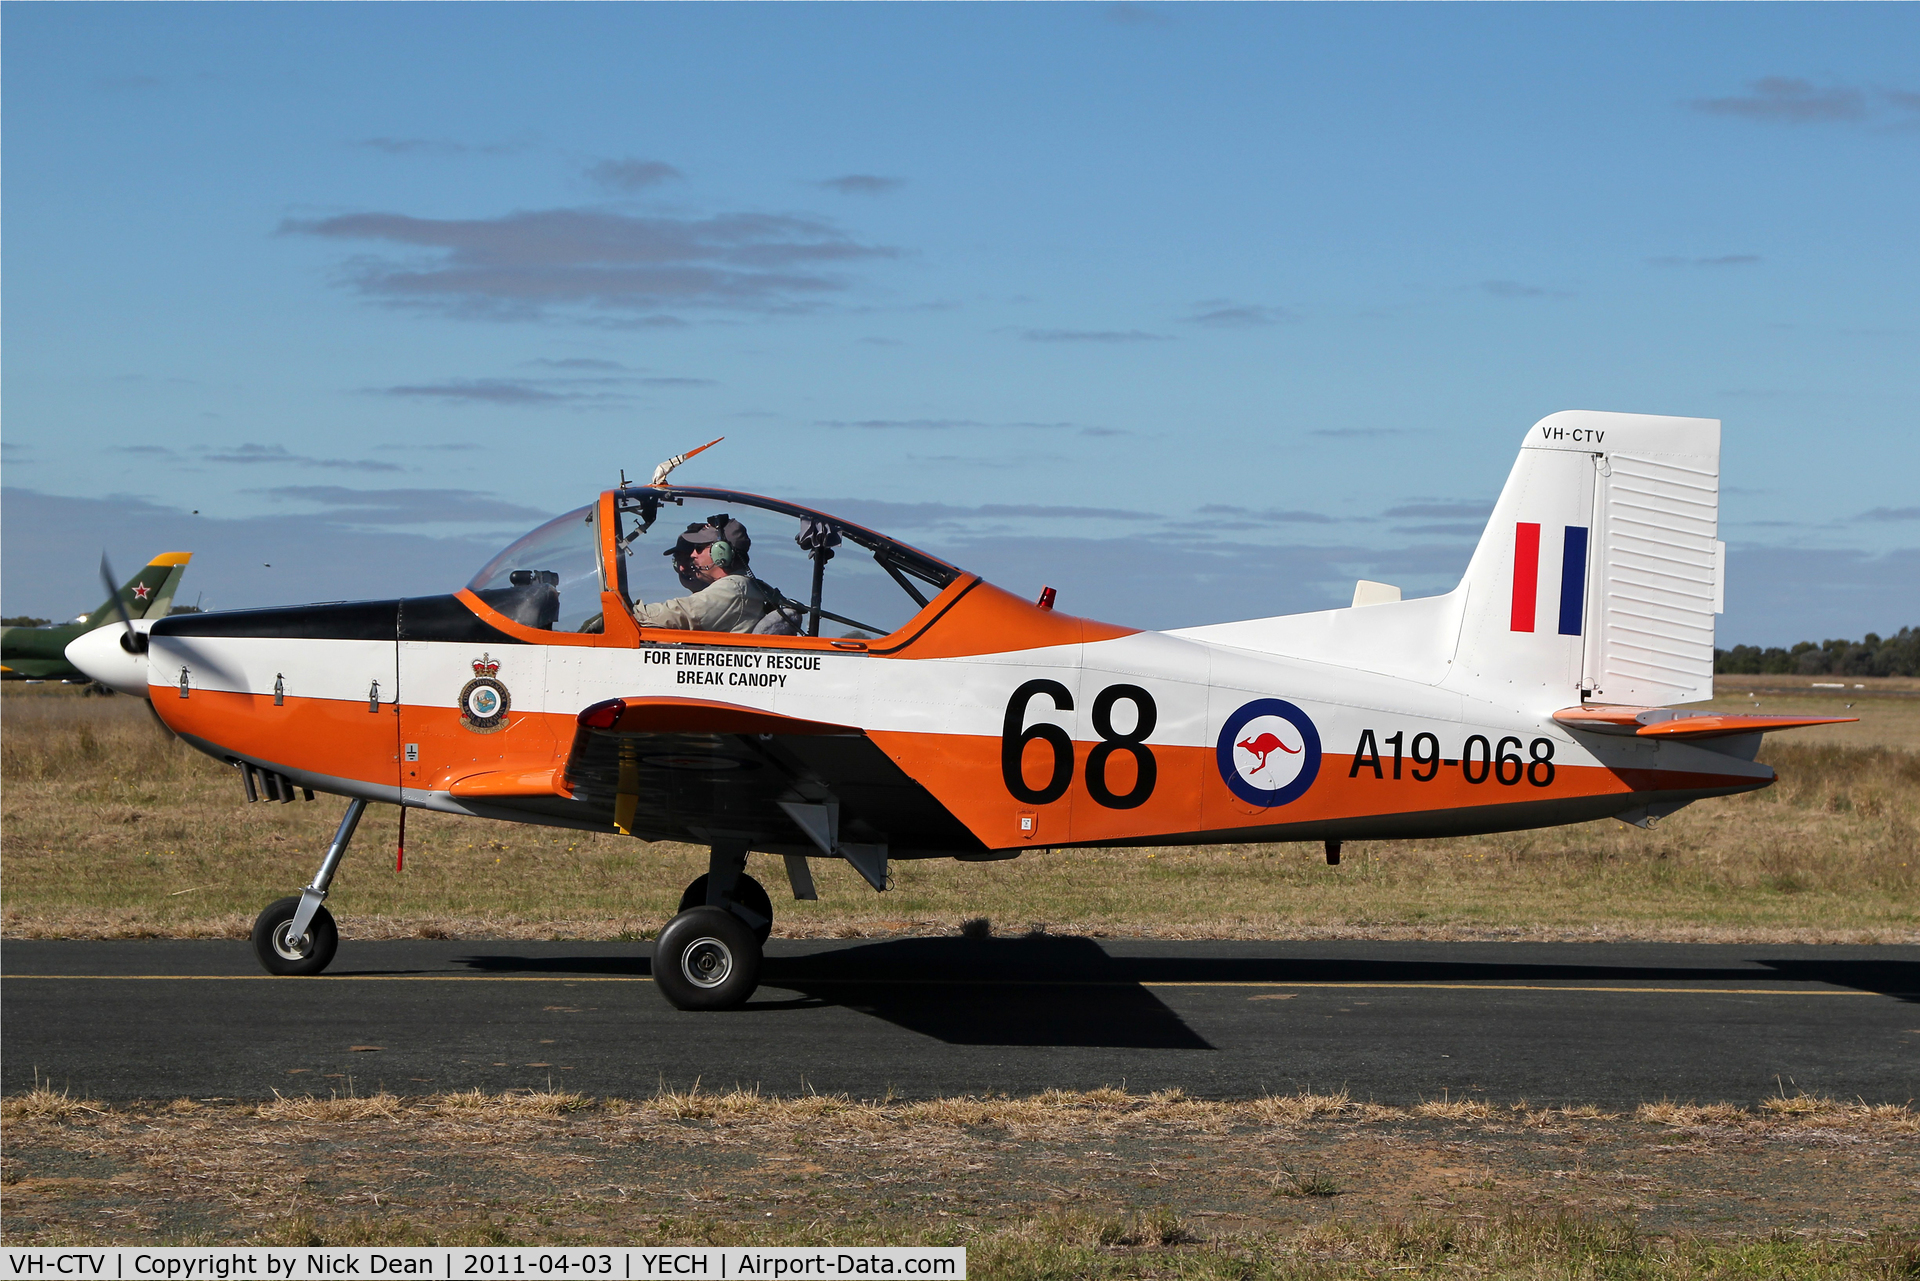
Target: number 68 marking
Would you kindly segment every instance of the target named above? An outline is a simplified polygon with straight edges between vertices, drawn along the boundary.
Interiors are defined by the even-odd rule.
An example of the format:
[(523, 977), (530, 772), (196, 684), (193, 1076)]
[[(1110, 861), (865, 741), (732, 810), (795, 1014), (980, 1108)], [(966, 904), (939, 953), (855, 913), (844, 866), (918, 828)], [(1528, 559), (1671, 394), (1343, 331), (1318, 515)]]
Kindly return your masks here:
[[(1157, 724), (1157, 706), (1145, 689), (1127, 683), (1105, 687), (1096, 697), (1091, 712), (1092, 724), (1101, 741), (1090, 751), (1084, 771), (1088, 794), (1103, 808), (1130, 809), (1142, 805), (1151, 795), (1157, 781), (1157, 761), (1144, 741)], [(1065, 795), (1073, 776), (1073, 744), (1065, 729), (1045, 721), (1024, 726), (1030, 700), (1041, 694), (1050, 698), (1057, 710), (1070, 711), (1075, 707), (1070, 691), (1058, 681), (1043, 678), (1028, 681), (1015, 690), (1006, 707), (1001, 748), (1002, 777), (1009, 792), (1017, 799), (1030, 804), (1047, 804)], [(1046, 784), (1038, 789), (1027, 786), (1021, 767), (1026, 746), (1039, 739), (1052, 748), (1052, 771)], [(1132, 756), (1137, 777), (1130, 791), (1116, 795), (1107, 784), (1107, 763), (1118, 752)], [(1135, 705), (1136, 723), (1129, 733), (1116, 733), (1112, 723), (1113, 708), (1123, 700)]]

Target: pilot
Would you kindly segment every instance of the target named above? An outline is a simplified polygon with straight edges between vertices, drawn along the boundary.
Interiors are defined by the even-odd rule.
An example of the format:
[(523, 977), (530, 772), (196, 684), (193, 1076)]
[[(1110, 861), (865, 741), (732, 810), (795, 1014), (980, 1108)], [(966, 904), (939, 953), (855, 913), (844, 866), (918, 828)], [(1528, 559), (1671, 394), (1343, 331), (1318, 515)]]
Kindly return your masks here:
[(664, 554), (672, 557), (674, 570), (690, 595), (650, 604), (635, 603), (634, 615), (643, 627), (750, 633), (759, 628), (778, 602), (778, 594), (753, 576), (749, 567), (750, 537), (742, 524), (724, 513), (710, 517), (705, 524), (692, 524)]

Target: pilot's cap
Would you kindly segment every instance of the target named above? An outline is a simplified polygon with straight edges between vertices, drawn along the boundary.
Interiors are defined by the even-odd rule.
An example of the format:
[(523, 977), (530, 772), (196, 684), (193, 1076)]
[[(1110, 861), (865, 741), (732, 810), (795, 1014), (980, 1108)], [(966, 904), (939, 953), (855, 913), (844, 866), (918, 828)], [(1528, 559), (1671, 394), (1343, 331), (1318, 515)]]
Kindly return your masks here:
[(723, 514), (709, 518), (708, 522), (691, 524), (663, 554), (672, 556), (677, 560), (684, 560), (702, 548), (724, 540), (732, 553), (732, 563), (744, 562), (750, 552), (751, 540), (743, 524), (727, 515)]

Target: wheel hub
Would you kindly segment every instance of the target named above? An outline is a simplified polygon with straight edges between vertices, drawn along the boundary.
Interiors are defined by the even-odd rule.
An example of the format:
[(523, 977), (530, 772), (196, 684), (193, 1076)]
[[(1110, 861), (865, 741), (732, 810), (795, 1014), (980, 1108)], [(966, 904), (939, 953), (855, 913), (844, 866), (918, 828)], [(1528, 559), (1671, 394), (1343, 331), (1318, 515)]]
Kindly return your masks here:
[(703, 937), (692, 942), (682, 953), (682, 972), (689, 982), (703, 989), (715, 988), (725, 982), (733, 968), (733, 958), (730, 950), (723, 941), (712, 937)]
[(310, 955), (312, 948), (312, 934), (305, 934), (296, 939), (291, 934), (292, 922), (288, 921), (275, 929), (273, 936), (274, 951), (286, 960), (295, 961), (306, 959)]

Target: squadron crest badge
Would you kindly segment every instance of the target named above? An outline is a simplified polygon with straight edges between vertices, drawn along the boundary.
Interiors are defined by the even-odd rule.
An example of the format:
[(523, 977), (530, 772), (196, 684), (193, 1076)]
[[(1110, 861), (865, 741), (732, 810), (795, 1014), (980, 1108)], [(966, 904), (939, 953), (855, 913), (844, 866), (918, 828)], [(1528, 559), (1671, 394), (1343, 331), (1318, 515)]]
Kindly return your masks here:
[(510, 707), (510, 695), (506, 686), (496, 678), (500, 664), (484, 652), (481, 657), (472, 661), (473, 679), (464, 686), (459, 695), (460, 722), (463, 727), (478, 733), (493, 733), (505, 728)]

